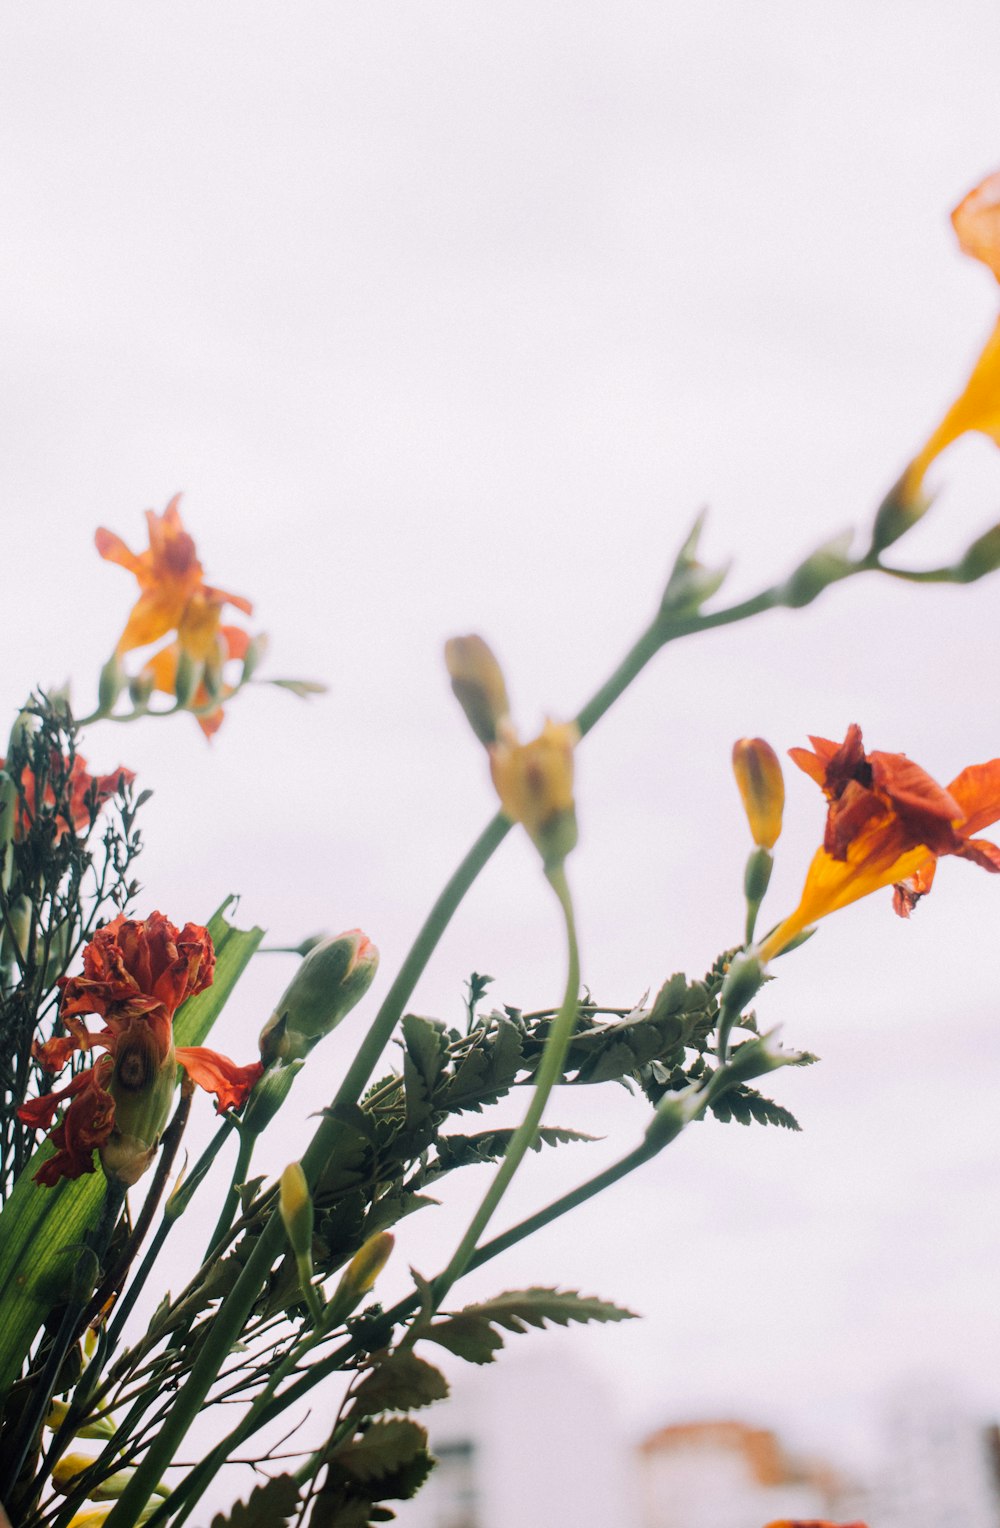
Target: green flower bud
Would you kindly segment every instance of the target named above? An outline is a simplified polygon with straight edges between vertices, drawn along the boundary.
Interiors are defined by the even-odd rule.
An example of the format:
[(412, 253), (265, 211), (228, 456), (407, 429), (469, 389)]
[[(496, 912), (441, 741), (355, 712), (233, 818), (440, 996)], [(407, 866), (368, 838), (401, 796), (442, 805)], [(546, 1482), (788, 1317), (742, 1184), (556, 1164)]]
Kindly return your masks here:
[(930, 507), (930, 499), (923, 494), (918, 483), (914, 485), (912, 473), (908, 469), (887, 494), (878, 509), (873, 526), (871, 553), (879, 554), (893, 544), (915, 526)]
[(729, 571), (729, 563), (712, 570), (697, 560), (697, 550), (706, 515), (704, 509), (698, 516), (689, 535), (678, 553), (661, 601), (661, 614), (670, 616), (694, 612), (721, 587)]
[(297, 1260), (311, 1265), (313, 1222), (313, 1205), (305, 1175), (300, 1163), (296, 1161), (288, 1164), (281, 1175), (279, 1193), (279, 1204), (280, 1212), (290, 1244)]
[(254, 673), (266, 656), (269, 648), (269, 639), (266, 634), (260, 633), (251, 640), (243, 659), (243, 668), (240, 683), (245, 684), (251, 679)]
[(376, 948), (362, 931), (356, 929), (324, 940), (304, 958), (261, 1033), (259, 1042), (261, 1058), (266, 1064), (278, 1058), (288, 1061), (304, 1057), (318, 1041), (333, 1030), (366, 993), (376, 973), (379, 956)]
[(973, 582), (1000, 568), (1000, 525), (996, 525), (972, 543), (953, 571), (956, 581), (963, 583)]
[(115, 652), (101, 668), (98, 685), (98, 701), (100, 714), (107, 716), (112, 712), (116, 702), (126, 683), (126, 675), (119, 655)]
[(284, 1103), (297, 1074), (305, 1064), (303, 1060), (294, 1060), (287, 1063), (269, 1066), (253, 1090), (242, 1120), (242, 1129), (254, 1135), (260, 1134), (271, 1122)]
[(184, 708), (190, 704), (203, 678), (205, 664), (200, 660), (195, 660), (182, 648), (178, 657), (175, 680), (175, 692), (178, 708)]
[(810, 603), (831, 584), (847, 576), (855, 567), (848, 554), (852, 538), (852, 532), (846, 532), (824, 544), (808, 557), (792, 574), (777, 594), (778, 603), (791, 608), (799, 608)]

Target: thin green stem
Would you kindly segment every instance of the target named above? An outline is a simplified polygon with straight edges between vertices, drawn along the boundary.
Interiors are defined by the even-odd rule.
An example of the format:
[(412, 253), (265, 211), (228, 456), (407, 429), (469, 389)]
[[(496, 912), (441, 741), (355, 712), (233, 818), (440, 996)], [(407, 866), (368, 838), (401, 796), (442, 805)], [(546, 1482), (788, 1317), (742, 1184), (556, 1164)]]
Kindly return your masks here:
[(537, 1071), (528, 1109), (510, 1141), (499, 1169), (446, 1268), (433, 1283), (433, 1304), (436, 1309), (466, 1268), (482, 1235), (527, 1152), (536, 1142), (538, 1128), (551, 1091), (561, 1077), (566, 1054), (578, 1016), (580, 980), (579, 952), (571, 897), (564, 869), (561, 865), (549, 872), (549, 878), (560, 904), (565, 922), (568, 952), (568, 968), (563, 1002), (551, 1026)]
[(239, 1189), (246, 1181), (253, 1153), (257, 1140), (257, 1133), (243, 1127), (240, 1131), (239, 1150), (229, 1186), (214, 1230), (206, 1246), (203, 1263), (207, 1263), (228, 1235), (240, 1200)]

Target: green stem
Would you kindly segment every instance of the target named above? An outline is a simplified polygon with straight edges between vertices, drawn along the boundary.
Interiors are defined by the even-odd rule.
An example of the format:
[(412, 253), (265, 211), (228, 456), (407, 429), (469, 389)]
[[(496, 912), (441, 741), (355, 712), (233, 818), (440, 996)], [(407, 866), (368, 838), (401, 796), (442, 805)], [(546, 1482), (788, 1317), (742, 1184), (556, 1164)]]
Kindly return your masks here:
[(227, 1236), (240, 1201), (239, 1187), (246, 1182), (252, 1156), (258, 1138), (257, 1133), (243, 1127), (240, 1131), (239, 1150), (228, 1190), (214, 1230), (209, 1240), (202, 1261), (206, 1264)]
[(466, 1269), (479, 1241), (528, 1150), (535, 1144), (539, 1125), (551, 1091), (561, 1077), (566, 1054), (578, 1016), (580, 979), (579, 953), (571, 898), (564, 869), (562, 865), (548, 873), (560, 904), (565, 921), (568, 950), (568, 968), (563, 1002), (549, 1032), (536, 1074), (530, 1104), (507, 1148), (501, 1165), (449, 1263), (433, 1284), (433, 1308), (437, 1309), (449, 1290)]

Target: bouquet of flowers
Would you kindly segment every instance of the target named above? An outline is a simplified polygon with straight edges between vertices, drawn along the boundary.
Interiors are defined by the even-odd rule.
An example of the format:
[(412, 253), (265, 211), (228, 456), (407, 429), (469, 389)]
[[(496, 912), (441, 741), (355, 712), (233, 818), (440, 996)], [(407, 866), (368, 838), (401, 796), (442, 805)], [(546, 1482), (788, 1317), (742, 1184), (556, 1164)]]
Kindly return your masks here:
[[(968, 430), (1000, 440), (1000, 324), (996, 326), (961, 395), (882, 502), (865, 537), (830, 539), (789, 574), (735, 605), (720, 602), (726, 570), (699, 560), (700, 518), (680, 549), (647, 627), (579, 713), (524, 740), (512, 716), (504, 674), (484, 638), (471, 634), (446, 643), (446, 670), (496, 787), (499, 807), (442, 890), (376, 1012), (364, 1012), (379, 953), (360, 929), (300, 944), (298, 969), (261, 1029), (256, 1054), (230, 1059), (205, 1043), (238, 982), (251, 986), (262, 930), (235, 927), (225, 902), (205, 926), (141, 906), (134, 871), (146, 792), (123, 764), (95, 775), (80, 748), (84, 731), (189, 713), (210, 737), (243, 690), (264, 681), (306, 696), (321, 685), (261, 676), (265, 639), (223, 619), (228, 606), (249, 618), (249, 601), (209, 584), (175, 498), (163, 513), (147, 512), (149, 546), (136, 553), (114, 532), (97, 530), (97, 552), (135, 577), (140, 592), (98, 681), (96, 705), (77, 717), (66, 691), (36, 691), (17, 709), (0, 772), (0, 1428), (0, 1498), (15, 1528), (127, 1528), (188, 1522), (218, 1471), (325, 1381), (334, 1400), (294, 1469), (276, 1468), (212, 1528), (308, 1523), (313, 1528), (360, 1528), (389, 1520), (435, 1465), (420, 1411), (448, 1394), (436, 1349), (477, 1365), (494, 1361), (508, 1336), (551, 1323), (627, 1321), (632, 1313), (605, 1299), (550, 1286), (508, 1290), (470, 1305), (455, 1298), (461, 1277), (651, 1162), (702, 1117), (797, 1129), (793, 1115), (759, 1086), (769, 1074), (816, 1058), (782, 1046), (755, 1007), (780, 958), (802, 947), (822, 918), (880, 890), (903, 918), (931, 891), (939, 857), (953, 854), (988, 872), (1000, 871), (1000, 849), (979, 834), (1000, 817), (1000, 757), (964, 766), (945, 785), (904, 754), (867, 748), (859, 725), (790, 752), (825, 798), (826, 824), (796, 904), (759, 924), (784, 815), (783, 768), (764, 739), (738, 739), (732, 765), (750, 829), (743, 928), (698, 979), (675, 973), (639, 1004), (596, 1001), (582, 984), (568, 863), (577, 840), (574, 751), (664, 646), (777, 609), (807, 607), (831, 586), (862, 575), (964, 585), (1000, 568), (1000, 524), (987, 530), (946, 567), (901, 568), (892, 550), (930, 507), (924, 477), (942, 450)], [(530, 1013), (488, 997), (491, 978), (473, 973), (462, 1027), (407, 1011), (412, 990), (478, 873), (513, 829), (529, 834), (564, 932), (565, 984), (547, 1007)], [(636, 1095), (641, 1127), (614, 1163), (500, 1233), (494, 1218), (527, 1153), (587, 1137), (548, 1118), (551, 1092), (625, 1083)], [(450, 1254), (390, 1309), (378, 1302), (378, 1281), (404, 1221), (470, 1163), (490, 1166), (490, 1184)], [(275, 1123), (323, 1038), (358, 1008), (362, 1041), (330, 1096), (306, 1151), (273, 1182), (253, 1175), (256, 1142)], [(1000, 173), (976, 188), (953, 214), (961, 247), (1000, 276)], [(162, 1255), (179, 1222), (194, 1227), (200, 1254), (184, 1288), (165, 1291)], [(186, 1124), (210, 1093), (219, 1121), (201, 1156), (178, 1172)], [(512, 1094), (525, 1100), (516, 1127), (471, 1119)], [(219, 1439), (191, 1462), (193, 1424), (212, 1415)], [(402, 1065), (387, 1069), (383, 1054), (395, 1036)]]

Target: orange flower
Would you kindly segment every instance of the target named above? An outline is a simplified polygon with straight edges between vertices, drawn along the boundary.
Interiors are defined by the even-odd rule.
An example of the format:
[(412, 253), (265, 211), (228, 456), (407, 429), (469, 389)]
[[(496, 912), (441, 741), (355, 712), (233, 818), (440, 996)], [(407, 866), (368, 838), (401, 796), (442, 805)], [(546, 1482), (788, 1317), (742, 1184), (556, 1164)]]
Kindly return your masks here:
[(903, 754), (880, 752), (864, 753), (860, 729), (852, 724), (841, 746), (823, 738), (811, 738), (814, 750), (792, 749), (789, 756), (822, 787), (829, 803), (824, 843), (812, 860), (798, 908), (763, 942), (759, 958), (769, 961), (809, 924), (885, 886), (896, 884), (895, 909), (904, 916), (929, 887), (938, 856), (953, 853), (992, 871), (1000, 871), (1000, 848), (970, 835), (1000, 817), (1000, 758), (965, 770), (946, 790)]
[[(51, 754), (49, 775), (42, 789), (42, 813), (52, 817), (54, 842), (58, 842), (70, 831), (79, 834), (89, 831), (93, 818), (100, 806), (117, 793), (122, 784), (131, 784), (135, 778), (134, 772), (121, 766), (107, 775), (93, 776), (87, 771), (85, 759), (78, 754), (70, 761), (54, 749)], [(39, 812), (36, 779), (30, 767), (26, 765), (21, 774), (21, 798), (14, 838), (21, 842)], [(56, 814), (57, 801), (62, 810)], [(0, 758), (0, 768), (4, 768), (4, 760)]]
[(229, 602), (250, 615), (253, 605), (242, 597), (205, 585), (193, 538), (184, 530), (179, 513), (179, 494), (172, 499), (162, 516), (146, 510), (149, 537), (148, 550), (134, 554), (116, 534), (102, 527), (94, 535), (99, 555), (128, 569), (137, 579), (141, 592), (115, 649), (120, 654), (154, 642), (176, 630), (182, 645), (194, 659), (205, 658), (218, 631), (220, 607)]
[[(163, 1119), (149, 1128), (149, 1101), (165, 1112), (176, 1078), (175, 1064), (179, 1063), (194, 1083), (216, 1095), (218, 1110), (240, 1107), (264, 1070), (259, 1062), (243, 1067), (204, 1047), (173, 1047), (173, 1016), (182, 1003), (211, 984), (216, 959), (208, 930), (188, 922), (180, 931), (163, 915), (155, 911), (146, 921), (120, 915), (98, 932), (85, 950), (83, 975), (62, 979), (61, 1017), (70, 1034), (34, 1047), (33, 1056), (46, 1071), (59, 1071), (75, 1052), (98, 1047), (107, 1052), (62, 1089), (26, 1103), (17, 1110), (22, 1121), (42, 1130), (50, 1127), (60, 1102), (71, 1100), (50, 1138), (58, 1151), (37, 1171), (36, 1180), (46, 1185), (94, 1171), (93, 1148), (114, 1153), (120, 1171), (122, 1156), (131, 1153), (129, 1168), (138, 1176), (152, 1157)], [(96, 1034), (88, 1030), (81, 1016), (89, 1014), (101, 1016), (106, 1026)]]
[(858, 1521), (848, 1524), (835, 1524), (827, 1520), (780, 1520), (768, 1524), (765, 1528), (868, 1528), (865, 1524)]
[[(900, 498), (909, 504), (919, 499), (923, 478), (932, 461), (952, 442), (967, 432), (981, 432), (1000, 444), (1000, 326), (998, 322), (974, 368), (966, 387), (905, 473), (899, 487)], [(952, 214), (952, 221), (962, 252), (982, 261), (1000, 281), (1000, 171), (989, 176), (964, 198)]]
[[(177, 695), (177, 674), (182, 651), (182, 642), (178, 640), (159, 650), (144, 667), (140, 677), (154, 690), (170, 695)], [(241, 628), (216, 623), (212, 636), (213, 648), (210, 662), (221, 674), (222, 664), (231, 659), (242, 660), (246, 655), (251, 640), (248, 633)], [(231, 686), (221, 685), (219, 704), (210, 711), (200, 712), (200, 708), (208, 704), (210, 697), (204, 682), (199, 682), (189, 703), (196, 710), (196, 720), (208, 739), (216, 733), (224, 720), (223, 703), (234, 692)]]

